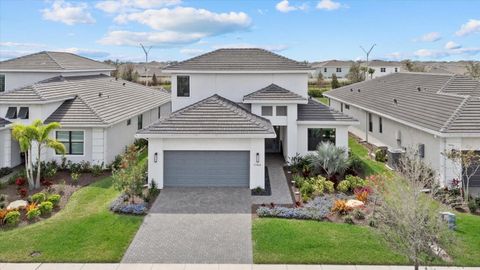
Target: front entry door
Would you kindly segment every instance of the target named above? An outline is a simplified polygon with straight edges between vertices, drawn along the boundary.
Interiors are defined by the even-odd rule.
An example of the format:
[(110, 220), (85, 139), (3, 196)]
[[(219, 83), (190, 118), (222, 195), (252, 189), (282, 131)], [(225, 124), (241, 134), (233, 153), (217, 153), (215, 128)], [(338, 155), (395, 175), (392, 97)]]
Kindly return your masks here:
[(280, 131), (280, 127), (278, 126), (274, 126), (274, 129), (277, 136), (275, 137), (277, 138), (266, 138), (265, 141), (265, 152), (268, 153), (281, 153), (281, 148)]

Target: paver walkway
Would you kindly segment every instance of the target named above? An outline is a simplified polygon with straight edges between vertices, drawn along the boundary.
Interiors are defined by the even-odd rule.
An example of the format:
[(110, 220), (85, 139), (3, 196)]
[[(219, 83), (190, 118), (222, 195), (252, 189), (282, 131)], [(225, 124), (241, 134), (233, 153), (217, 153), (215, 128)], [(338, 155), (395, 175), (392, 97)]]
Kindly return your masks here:
[[(411, 270), (414, 266), (403, 266), (363, 265), (263, 265), (241, 264), (231, 265), (233, 264), (41, 264), (37, 263), (27, 264), (4, 264), (0, 263), (0, 270)], [(428, 270), (459, 270), (461, 269), (476, 270), (480, 269), (480, 267), (469, 267), (465, 268), (457, 267), (436, 267), (427, 267)], [(422, 267), (420, 269), (424, 270), (426, 268)]]
[(252, 263), (251, 212), (251, 199), (250, 190), (246, 188), (165, 188), (160, 194), (128, 249), (122, 261), (126, 263)]
[(291, 195), (283, 169), (285, 162), (283, 156), (280, 154), (267, 154), (265, 161), (269, 174), (270, 183), (272, 192), (270, 196), (252, 196), (252, 200), (253, 204), (268, 204), (272, 203), (279, 204), (293, 204), (293, 200)]

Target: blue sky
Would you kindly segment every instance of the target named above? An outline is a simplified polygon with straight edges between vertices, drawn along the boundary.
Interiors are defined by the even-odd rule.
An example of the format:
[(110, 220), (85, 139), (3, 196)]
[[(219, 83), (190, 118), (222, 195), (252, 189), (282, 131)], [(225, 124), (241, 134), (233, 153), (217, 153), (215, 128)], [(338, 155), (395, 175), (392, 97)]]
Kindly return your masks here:
[(397, 60), (403, 59), (426, 60), (480, 60), (480, 1), (452, 1), (320, 0), (311, 1), (295, 0), (222, 0), (121, 0), (117, 1), (61, 0), (36, 1), (22, 0), (0, 0), (0, 58), (5, 59), (43, 50), (58, 50), (72, 52), (100, 60), (113, 59), (139, 61), (143, 60), (143, 53), (137, 44), (141, 42), (153, 46), (150, 55), (151, 60), (181, 60), (222, 47), (263, 47), (294, 59), (313, 61), (332, 59), (362, 59), (363, 54), (359, 46), (369, 47), (376, 42), (371, 58)]

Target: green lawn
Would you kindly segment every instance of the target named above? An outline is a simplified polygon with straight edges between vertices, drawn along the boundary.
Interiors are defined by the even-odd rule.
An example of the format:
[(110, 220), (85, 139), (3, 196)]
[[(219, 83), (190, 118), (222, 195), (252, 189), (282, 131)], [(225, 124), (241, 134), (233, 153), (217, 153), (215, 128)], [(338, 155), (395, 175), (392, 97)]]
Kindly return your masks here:
[[(361, 226), (326, 222), (265, 218), (254, 219), (253, 228), (254, 250), (254, 263), (322, 264), (408, 264), (408, 259), (392, 251), (386, 243), (380, 239), (372, 228)], [(449, 254), (454, 257), (454, 265), (469, 266), (480, 266), (480, 217), (460, 213), (458, 217), (458, 244), (449, 249)]]
[[(74, 193), (64, 209), (51, 218), (32, 225), (0, 232), (0, 261), (7, 262), (119, 262), (142, 222), (143, 217), (112, 214), (108, 209), (109, 204), (118, 196), (120, 192), (113, 190), (111, 178), (106, 178), (100, 181), (83, 188)], [(29, 256), (33, 252), (40, 252), (41, 256), (33, 257)]]
[(317, 100), (325, 105), (329, 106), (329, 102), (328, 98), (324, 97), (319, 97), (321, 98), (316, 98)]
[(364, 173), (366, 176), (376, 174), (385, 174), (389, 175), (393, 173), (386, 167), (384, 163), (378, 162), (370, 158), (368, 154), (368, 150), (362, 145), (358, 143), (355, 139), (350, 137), (349, 140), (349, 147), (351, 151), (351, 154), (356, 156), (362, 160), (364, 169)]

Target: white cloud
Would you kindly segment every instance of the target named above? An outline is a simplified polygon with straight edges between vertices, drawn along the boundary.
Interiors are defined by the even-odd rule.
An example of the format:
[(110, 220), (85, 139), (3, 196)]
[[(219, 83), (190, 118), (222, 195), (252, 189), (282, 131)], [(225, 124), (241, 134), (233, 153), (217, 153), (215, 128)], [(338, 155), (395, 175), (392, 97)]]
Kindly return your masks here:
[(66, 48), (57, 50), (59, 51), (68, 52), (90, 58), (101, 59), (107, 58), (110, 54), (110, 53), (103, 51), (94, 50), (88, 49), (84, 49), (73, 47), (71, 48)]
[(157, 8), (177, 5), (181, 3), (181, 0), (108, 0), (106, 1), (102, 1), (98, 2), (95, 6), (96, 8), (108, 13), (122, 13), (130, 11), (138, 11), (138, 9), (144, 9)]
[(464, 36), (475, 33), (480, 33), (480, 20), (471, 19), (466, 23), (461, 26), (461, 27), (456, 33), (457, 36)]
[(476, 55), (480, 53), (480, 47), (469, 47), (467, 48), (458, 48), (446, 50), (437, 50), (421, 49), (414, 52), (414, 56), (418, 57), (419, 58), (432, 58), (437, 59), (458, 55), (469, 55), (471, 56)]
[(45, 44), (35, 43), (31, 43), (13, 42), (0, 42), (0, 47), (9, 47), (26, 48), (39, 48), (46, 47), (46, 45)]
[(177, 45), (186, 44), (197, 42), (207, 35), (200, 33), (183, 33), (170, 31), (156, 32), (143, 32), (121, 31), (111, 31), (104, 37), (97, 42), (103, 45), (132, 46), (137, 46), (141, 43), (145, 45), (150, 45), (163, 46), (165, 47)]
[(439, 32), (430, 32), (428, 33), (427, 33), (418, 38), (414, 39), (414, 41), (429, 42), (433, 42), (437, 41), (441, 39), (441, 36)]
[(444, 47), (444, 48), (449, 50), (453, 49), (457, 49), (461, 48), (461, 45), (456, 43), (452, 41), (447, 42)]
[(287, 13), (291, 11), (300, 10), (306, 10), (308, 9), (308, 5), (305, 3), (296, 6), (290, 5), (289, 1), (287, 0), (283, 0), (279, 2), (275, 6), (277, 10), (284, 13)]
[(180, 52), (181, 53), (185, 55), (190, 56), (190, 57), (199, 55), (206, 52), (204, 49), (188, 48), (183, 48), (185, 49), (181, 49)]
[(92, 24), (96, 21), (88, 11), (88, 5), (82, 2), (75, 4), (69, 3), (62, 0), (55, 0), (50, 8), (41, 10), (43, 17), (43, 19), (52, 21), (59, 22), (69, 25), (79, 24), (77, 23)]
[(225, 44), (217, 45), (213, 46), (213, 49), (230, 48), (261, 48), (269, 51), (276, 52), (280, 52), (285, 50), (289, 48), (287, 45), (281, 44), (262, 45), (258, 45), (247, 43), (234, 43), (232, 44)]
[(386, 58), (389, 59), (399, 60), (402, 59), (402, 53), (398, 52), (393, 52), (391, 53), (386, 55)]
[(318, 9), (332, 11), (330, 10), (335, 10), (341, 8), (343, 5), (341, 3), (332, 1), (333, 0), (323, 0), (319, 1), (316, 7)]

